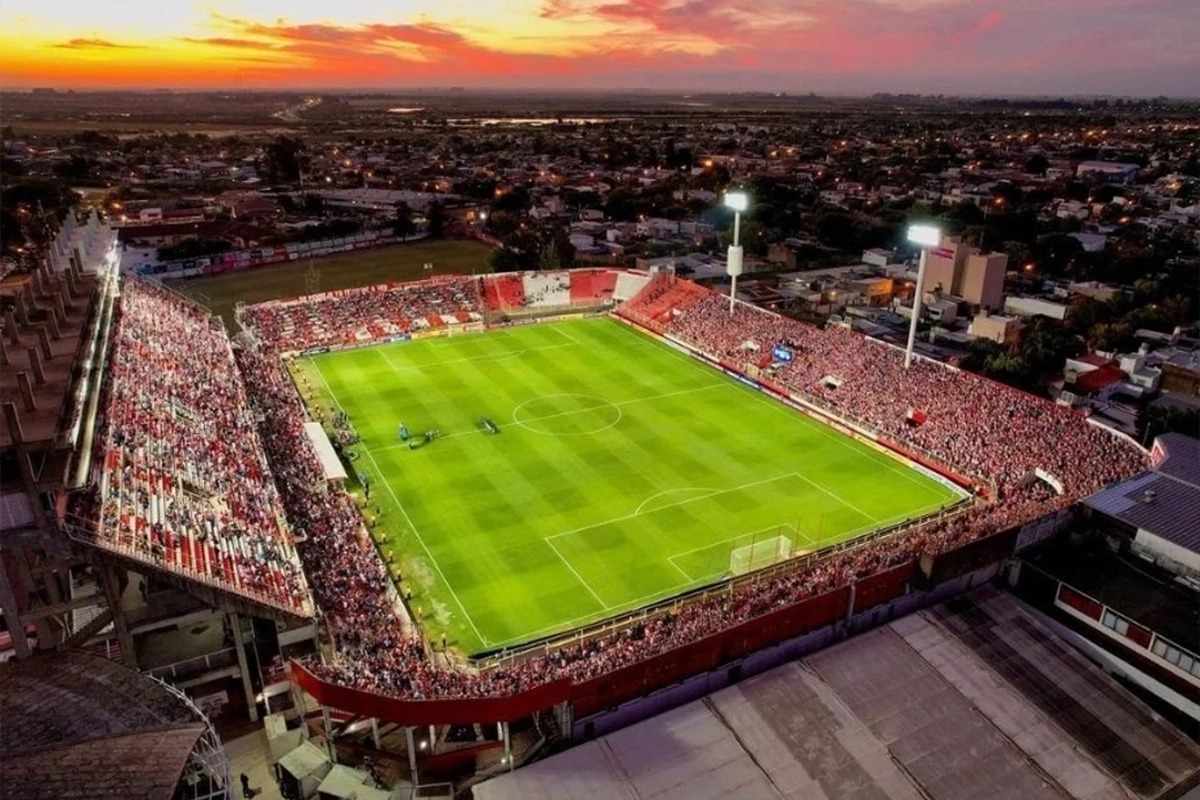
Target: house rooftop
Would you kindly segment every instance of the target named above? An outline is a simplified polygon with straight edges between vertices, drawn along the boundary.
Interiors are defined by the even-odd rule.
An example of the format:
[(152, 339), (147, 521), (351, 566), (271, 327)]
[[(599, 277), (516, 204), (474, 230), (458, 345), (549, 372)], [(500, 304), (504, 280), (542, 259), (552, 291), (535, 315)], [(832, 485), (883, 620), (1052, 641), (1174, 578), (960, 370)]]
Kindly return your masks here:
[(1084, 500), (1084, 505), (1127, 524), (1143, 530), (1195, 553), (1200, 552), (1200, 441), (1182, 434), (1175, 433), (1162, 435), (1156, 439), (1152, 454), (1155, 465), (1152, 469), (1110, 487)]

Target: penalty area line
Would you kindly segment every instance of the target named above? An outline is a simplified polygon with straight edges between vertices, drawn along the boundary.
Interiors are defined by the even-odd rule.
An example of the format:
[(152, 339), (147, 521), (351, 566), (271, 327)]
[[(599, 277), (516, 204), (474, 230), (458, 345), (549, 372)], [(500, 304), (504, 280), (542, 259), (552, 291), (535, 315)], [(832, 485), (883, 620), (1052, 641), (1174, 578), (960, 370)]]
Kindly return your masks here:
[(552, 550), (577, 580), (591, 595), (601, 606), (605, 611), (609, 610), (610, 606), (604, 602), (576, 570), (566, 557), (562, 554), (552, 542), (544, 538), (543, 540)]

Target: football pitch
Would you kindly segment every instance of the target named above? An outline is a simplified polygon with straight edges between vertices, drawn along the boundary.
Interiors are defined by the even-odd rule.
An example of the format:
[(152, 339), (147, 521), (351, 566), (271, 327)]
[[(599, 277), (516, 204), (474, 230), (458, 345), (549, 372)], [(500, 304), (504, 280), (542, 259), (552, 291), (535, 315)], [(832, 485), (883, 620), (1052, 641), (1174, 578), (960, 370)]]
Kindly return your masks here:
[[(958, 501), (959, 495), (949, 487), (612, 319), (594, 318), (377, 346), (298, 359), (296, 375), (311, 407), (345, 411), (359, 436), (352, 468), (371, 484), (367, 516), (380, 512), (374, 531), (381, 550), (399, 572), (427, 636), (469, 654), (508, 647), (628, 611), (722, 579), (736, 564), (758, 566), (782, 555), (813, 551)], [(401, 421), (417, 440), (412, 448), (397, 437)], [(425, 443), (426, 430), (441, 434)]]

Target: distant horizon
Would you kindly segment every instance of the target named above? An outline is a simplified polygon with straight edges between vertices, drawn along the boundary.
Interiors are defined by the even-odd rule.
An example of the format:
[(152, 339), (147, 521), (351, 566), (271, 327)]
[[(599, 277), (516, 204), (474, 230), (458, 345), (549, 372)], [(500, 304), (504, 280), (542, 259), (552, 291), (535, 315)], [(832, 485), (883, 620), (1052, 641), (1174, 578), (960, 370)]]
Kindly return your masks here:
[(890, 91), (824, 92), (812, 90), (777, 90), (748, 88), (735, 90), (721, 90), (690, 87), (662, 88), (632, 86), (582, 87), (549, 87), (527, 86), (502, 87), (443, 85), (423, 85), (388, 87), (297, 86), (293, 87), (219, 86), (201, 87), (148, 85), (144, 86), (103, 86), (39, 85), (32, 84), (25, 86), (0, 86), (0, 93), (26, 93), (49, 90), (59, 93), (93, 94), (116, 93), (144, 94), (149, 93), (203, 94), (222, 93), (242, 94), (345, 95), (392, 95), (399, 96), (423, 93), (431, 94), (534, 95), (561, 96), (623, 93), (660, 96), (707, 97), (767, 96), (780, 98), (869, 99), (880, 97), (907, 97), (976, 100), (1111, 100), (1148, 101), (1162, 98), (1172, 101), (1200, 101), (1200, 91), (1190, 95), (1150, 94), (1044, 93), (1035, 94), (997, 93)]
[(1196, 97), (1200, 80), (1200, 4), (1195, 0), (853, 0), (506, 0), (502, 4), (469, 0), (404, 0), (377, 6), (335, 8), (316, 0), (128, 0), (118, 8), (85, 0), (7, 0), (0, 8), (0, 87), (25, 89), (104, 90), (414, 91), (419, 87), (469, 87), (474, 91), (779, 93), (855, 97), (879, 93), (966, 97)]

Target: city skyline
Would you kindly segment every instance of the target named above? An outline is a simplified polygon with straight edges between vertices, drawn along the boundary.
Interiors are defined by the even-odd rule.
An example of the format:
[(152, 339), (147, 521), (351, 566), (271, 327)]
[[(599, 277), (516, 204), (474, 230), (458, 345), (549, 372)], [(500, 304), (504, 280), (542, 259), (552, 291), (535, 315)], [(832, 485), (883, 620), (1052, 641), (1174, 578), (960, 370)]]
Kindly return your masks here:
[(395, 89), (440, 86), (486, 89), (593, 90), (616, 89), (809, 92), (855, 95), (877, 92), (978, 95), (1034, 95), (1196, 96), (1200, 82), (1200, 4), (1185, 0), (1061, 0), (1051, 5), (1027, 0), (755, 0), (518, 0), (490, 5), (454, 0), (414, 0), (331, 15), (329, 4), (261, 0), (238, 3), (124, 3), (118, 18), (109, 7), (68, 0), (50, 5), (14, 0), (0, 9), (0, 84), (7, 88), (349, 89)]

